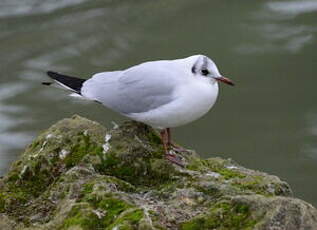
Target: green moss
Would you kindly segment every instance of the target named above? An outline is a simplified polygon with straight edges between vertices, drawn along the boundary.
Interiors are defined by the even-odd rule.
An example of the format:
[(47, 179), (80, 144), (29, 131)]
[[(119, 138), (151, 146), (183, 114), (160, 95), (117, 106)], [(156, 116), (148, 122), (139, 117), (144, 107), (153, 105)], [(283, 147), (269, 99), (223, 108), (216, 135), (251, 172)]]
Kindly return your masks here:
[(218, 173), (223, 176), (224, 179), (228, 180), (234, 178), (242, 178), (246, 177), (246, 175), (234, 169), (230, 169), (225, 166), (229, 163), (229, 162), (225, 160), (217, 158), (210, 158), (205, 160), (197, 158), (193, 158), (187, 168), (191, 170), (206, 172), (210, 171)]
[(94, 184), (92, 183), (87, 183), (89, 184), (85, 184), (83, 187), (83, 194), (88, 194), (92, 192), (93, 190), (93, 188)]
[[(130, 224), (136, 224), (142, 217), (139, 211), (133, 212), (128, 212), (126, 215), (120, 216), (120, 214), (133, 207), (133, 206), (120, 199), (112, 197), (105, 197), (100, 201), (95, 198), (97, 197), (92, 198), (91, 195), (86, 201), (86, 203), (80, 203), (76, 205), (72, 208), (60, 229), (61, 230), (67, 229), (71, 226), (81, 226), (84, 230), (97, 229), (104, 229), (116, 223), (122, 223), (127, 220)], [(93, 211), (96, 210), (102, 213), (102, 215), (98, 217), (98, 215)]]
[(231, 169), (223, 168), (219, 168), (221, 169), (216, 169), (215, 172), (219, 173), (221, 175), (227, 180), (233, 178), (243, 178), (247, 176), (237, 171), (235, 171)]
[(8, 183), (13, 182), (13, 183), (20, 179), (19, 175), (18, 173), (14, 171), (10, 171), (6, 179)]
[(149, 141), (151, 145), (161, 145), (162, 143), (162, 141), (160, 137), (153, 131), (154, 132), (149, 132), (148, 137)]
[(64, 162), (68, 168), (72, 167), (77, 164), (82, 160), (85, 155), (89, 154), (94, 155), (98, 155), (102, 154), (103, 150), (102, 146), (99, 145), (91, 140), (89, 136), (82, 134), (80, 134), (70, 148), (70, 153), (65, 157)]
[(143, 186), (154, 186), (163, 184), (168, 183), (171, 179), (171, 175), (175, 174), (176, 171), (172, 165), (164, 159), (154, 158), (150, 155), (136, 155), (121, 153), (116, 152), (115, 146), (104, 156), (106, 157), (100, 156), (101, 164), (96, 165), (96, 169), (102, 174), (110, 175), (119, 178), (132, 184), (132, 185)]
[(234, 186), (238, 188), (243, 191), (247, 191), (248, 190), (253, 192), (254, 193), (264, 195), (266, 196), (273, 195), (272, 192), (268, 191), (267, 187), (267, 183), (263, 183), (263, 177), (261, 176), (249, 176), (243, 179), (234, 181), (232, 184)]
[[(4, 179), (5, 187), (1, 190), (6, 192), (6, 197), (9, 205), (7, 205), (8, 210), (16, 207), (22, 205), (33, 198), (37, 197), (43, 193), (48, 188), (50, 184), (54, 182), (65, 169), (62, 164), (65, 164), (67, 169), (68, 168), (78, 164), (86, 154), (98, 155), (102, 150), (102, 146), (93, 141), (89, 136), (85, 135), (81, 132), (72, 136), (72, 141), (68, 143), (70, 149), (70, 152), (65, 159), (60, 159), (59, 155), (61, 148), (61, 146), (56, 146), (55, 139), (46, 139), (47, 133), (42, 134), (40, 137), (31, 144), (22, 156), (22, 160), (18, 161), (14, 163), (8, 175)], [(49, 130), (48, 133), (54, 133), (54, 130)], [(45, 146), (43, 150), (39, 150)], [(65, 137), (66, 142), (68, 138)], [(63, 144), (58, 142), (61, 145)]]
[(120, 226), (119, 230), (134, 230), (138, 229), (137, 227), (140, 220), (143, 218), (144, 214), (142, 209), (138, 209), (129, 212), (121, 216), (115, 220), (115, 222), (108, 227), (107, 226), (106, 230), (110, 230), (117, 226)]
[(31, 199), (40, 195), (47, 187), (51, 180), (51, 178), (45, 174), (37, 173), (32, 172), (31, 169), (27, 169), (25, 173), (21, 176), (15, 171), (11, 171), (5, 180), (5, 185), (1, 190), (5, 192), (1, 195), (5, 194), (5, 197), (8, 204), (6, 208), (10, 210), (18, 206), (22, 205)]
[(28, 194), (22, 191), (13, 191), (15, 192), (9, 191), (0, 191), (0, 213), (3, 212), (12, 212), (12, 210), (14, 210), (24, 204), (28, 201)]
[[(124, 181), (114, 177), (110, 176), (99, 175), (98, 177), (88, 181), (87, 183), (82, 185), (82, 189), (81, 189), (79, 197), (80, 197), (79, 201), (87, 201), (94, 204), (95, 209), (97, 207), (97, 203), (105, 196), (105, 192), (109, 190), (107, 188), (114, 187), (120, 191), (129, 192), (135, 192), (136, 188), (130, 184)], [(98, 196), (100, 195), (101, 197)]]
[(188, 164), (186, 168), (190, 170), (197, 171), (201, 171), (205, 169), (206, 169), (206, 165), (204, 165), (204, 161), (202, 159), (196, 158), (192, 158), (194, 159), (191, 159), (189, 164)]
[(101, 160), (101, 164), (96, 166), (97, 170), (101, 173), (119, 177), (119, 178), (128, 180), (129, 178), (134, 176), (133, 168), (132, 167), (128, 167), (125, 165), (123, 165), (124, 161), (123, 161), (113, 152), (108, 152), (105, 158), (103, 155), (99, 155)]
[(109, 198), (101, 201), (97, 204), (97, 207), (101, 209), (106, 210), (106, 215), (103, 219), (102, 221), (104, 226), (108, 226), (115, 220), (118, 215), (127, 209), (131, 208), (132, 206), (121, 200), (113, 198)]
[(261, 183), (261, 181), (260, 177), (252, 177), (250, 178), (249, 176), (248, 180), (243, 180), (235, 181), (233, 184), (233, 185), (238, 187), (243, 190), (249, 190), (253, 189)]
[(5, 202), (6, 204), (5, 200), (6, 202), (6, 197), (4, 193), (0, 193), (0, 213), (5, 211)]
[(193, 185), (197, 190), (198, 191), (199, 191), (213, 198), (214, 199), (219, 197), (223, 195), (219, 188), (218, 188), (211, 186), (205, 187), (197, 185)]
[(188, 222), (182, 224), (180, 229), (185, 230), (193, 230), (210, 229), (233, 230), (238, 230), (242, 229), (247, 230), (252, 230), (257, 221), (251, 217), (251, 213), (248, 206), (244, 204), (240, 203), (228, 202), (224, 201), (217, 204), (211, 209), (209, 213), (204, 216), (198, 217)]
[(123, 124), (119, 129), (111, 130), (111, 138), (109, 141), (110, 148), (106, 154), (102, 153), (98, 153), (99, 161), (94, 164), (95, 169), (101, 174), (113, 176), (125, 181), (135, 186), (154, 186), (169, 182), (171, 180), (171, 176), (175, 174), (175, 170), (173, 166), (163, 158), (164, 154), (160, 139), (155, 132), (155, 131), (147, 126), (133, 122)]
[(72, 208), (68, 216), (64, 221), (63, 225), (58, 229), (61, 230), (65, 230), (72, 226), (79, 226), (83, 228), (84, 230), (97, 229), (103, 229), (103, 227), (102, 223), (99, 219), (98, 216), (86, 207), (84, 207), (88, 205), (77, 205)]
[(40, 142), (41, 141), (36, 140), (38, 141), (34, 141), (29, 147), (30, 149), (35, 150), (38, 146), (39, 148)]
[(180, 229), (183, 230), (196, 230), (207, 229), (205, 228), (207, 225), (206, 221), (208, 221), (204, 218), (197, 218), (194, 220), (190, 221), (183, 224), (182, 225)]

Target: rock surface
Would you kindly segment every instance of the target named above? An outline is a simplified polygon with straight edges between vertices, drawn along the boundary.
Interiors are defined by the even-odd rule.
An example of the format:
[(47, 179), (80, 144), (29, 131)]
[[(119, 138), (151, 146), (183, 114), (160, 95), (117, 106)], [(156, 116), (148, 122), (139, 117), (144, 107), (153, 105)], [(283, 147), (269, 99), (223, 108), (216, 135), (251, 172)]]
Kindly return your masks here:
[(128, 122), (109, 130), (97, 123), (78, 116), (62, 120), (43, 133), (29, 145), (18, 161), (14, 163), (6, 176), (0, 180), (0, 229), (11, 230), (92, 230), (96, 229), (123, 230), (177, 229), (188, 230), (213, 229), (230, 230), (240, 229), (275, 230), (317, 230), (317, 211), (312, 205), (293, 197), (289, 186), (277, 177), (245, 168), (232, 161), (219, 158), (200, 159), (195, 152), (189, 150), (180, 154), (187, 167), (181, 168), (166, 161), (163, 156), (163, 151), (159, 137), (150, 127), (134, 122)]

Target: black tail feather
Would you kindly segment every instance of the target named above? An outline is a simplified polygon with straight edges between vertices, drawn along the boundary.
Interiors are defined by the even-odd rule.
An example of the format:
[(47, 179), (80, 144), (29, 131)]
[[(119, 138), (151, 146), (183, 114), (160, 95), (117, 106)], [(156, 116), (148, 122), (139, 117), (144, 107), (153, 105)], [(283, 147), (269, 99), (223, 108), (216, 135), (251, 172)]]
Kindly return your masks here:
[(52, 82), (42, 82), (42, 86), (43, 85), (49, 86), (53, 84)]
[[(49, 77), (58, 82), (69, 88), (75, 92), (79, 94), (81, 93), (81, 90), (83, 83), (87, 80), (69, 76), (66, 75), (51, 71), (48, 71), (47, 74)], [(47, 82), (44, 82), (41, 84), (46, 85), (51, 85)]]

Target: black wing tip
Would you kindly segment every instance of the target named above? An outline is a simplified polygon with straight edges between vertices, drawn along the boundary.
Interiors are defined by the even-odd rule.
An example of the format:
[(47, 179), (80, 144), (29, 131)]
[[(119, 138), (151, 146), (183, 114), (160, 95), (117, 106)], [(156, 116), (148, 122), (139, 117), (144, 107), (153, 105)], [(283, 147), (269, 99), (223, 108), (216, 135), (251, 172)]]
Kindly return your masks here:
[(57, 73), (57, 72), (49, 70), (49, 71), (46, 72), (48, 76), (53, 76), (59, 73)]
[[(51, 78), (55, 80), (55, 79), (58, 74), (58, 73), (54, 71), (49, 70), (45, 72), (47, 73), (46, 74)], [(53, 82), (42, 82), (42, 85), (49, 86), (53, 84)]]
[[(46, 72), (48, 76), (56, 82), (63, 84), (61, 85), (63, 86), (69, 90), (76, 92), (80, 94), (80, 93), (83, 83), (87, 80), (76, 77), (70, 76), (49, 70), (49, 71)], [(44, 85), (51, 85), (49, 84), (45, 82)]]

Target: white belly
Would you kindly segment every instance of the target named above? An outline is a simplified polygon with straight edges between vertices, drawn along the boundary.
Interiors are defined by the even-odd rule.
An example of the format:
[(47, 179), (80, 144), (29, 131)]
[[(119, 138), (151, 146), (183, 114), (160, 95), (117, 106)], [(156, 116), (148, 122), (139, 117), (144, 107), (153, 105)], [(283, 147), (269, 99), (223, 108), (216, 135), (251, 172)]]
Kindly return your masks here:
[(161, 129), (175, 127), (183, 125), (191, 122), (198, 119), (208, 112), (215, 102), (217, 98), (218, 92), (218, 83), (212, 84), (206, 81), (200, 82), (201, 81), (196, 81), (191, 84), (182, 85), (175, 90), (175, 99), (170, 103), (164, 105), (155, 109), (142, 113), (129, 114), (129, 117), (133, 119), (147, 124), (155, 128)]

